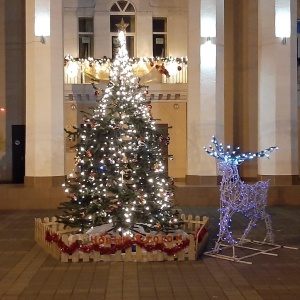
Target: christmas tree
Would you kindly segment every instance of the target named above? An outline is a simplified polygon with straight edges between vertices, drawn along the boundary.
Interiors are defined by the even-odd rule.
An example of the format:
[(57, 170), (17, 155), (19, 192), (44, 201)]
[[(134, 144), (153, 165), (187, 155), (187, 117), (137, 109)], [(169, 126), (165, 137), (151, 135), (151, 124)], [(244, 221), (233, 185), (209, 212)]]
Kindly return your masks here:
[(72, 132), (67, 130), (70, 139), (76, 138), (78, 142), (76, 148), (76, 174), (74, 178), (69, 178), (66, 191), (69, 193), (70, 201), (62, 203), (60, 208), (64, 209), (64, 214), (58, 217), (59, 221), (71, 227), (78, 227), (83, 232), (92, 227), (110, 224), (112, 229), (123, 235), (132, 235), (135, 231), (136, 225), (142, 226), (145, 231), (158, 231), (169, 232), (180, 227), (181, 222), (171, 204), (173, 194), (172, 181), (168, 176), (164, 166), (164, 160), (168, 159), (162, 153), (162, 144), (169, 144), (169, 137), (161, 134), (155, 127), (155, 122), (152, 118), (150, 100), (147, 100), (145, 87), (141, 86), (138, 78), (134, 76), (126, 47), (126, 36), (125, 31), (127, 24), (122, 20), (118, 27), (119, 48), (110, 72), (110, 81), (102, 95), (97, 108), (90, 114), (85, 114), (83, 126)]

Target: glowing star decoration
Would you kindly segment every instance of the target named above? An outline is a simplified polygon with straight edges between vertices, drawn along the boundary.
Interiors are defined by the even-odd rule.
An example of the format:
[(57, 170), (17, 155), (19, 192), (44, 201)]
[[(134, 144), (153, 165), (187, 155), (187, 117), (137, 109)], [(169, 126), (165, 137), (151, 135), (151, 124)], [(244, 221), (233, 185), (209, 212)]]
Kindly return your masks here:
[[(208, 149), (205, 146), (204, 149), (209, 155), (214, 157), (220, 161), (217, 163), (218, 169), (222, 173), (222, 178), (220, 188), (220, 213), (219, 234), (213, 251), (217, 254), (220, 250), (221, 243), (226, 243), (230, 245), (238, 244), (242, 245), (244, 243), (246, 236), (256, 224), (257, 220), (260, 219), (265, 221), (266, 231), (266, 236), (264, 241), (274, 244), (274, 236), (271, 223), (271, 219), (265, 210), (267, 203), (267, 194), (269, 185), (269, 181), (260, 181), (252, 185), (246, 184), (241, 180), (238, 171), (238, 165), (248, 160), (258, 157), (269, 157), (270, 153), (278, 149), (278, 147), (270, 147), (254, 154), (249, 152), (240, 154), (238, 153), (239, 147), (230, 152), (230, 146), (228, 145), (225, 150), (223, 145), (219, 143), (215, 137), (213, 136), (212, 140), (213, 146), (210, 145)], [(234, 213), (241, 213), (250, 220), (239, 242), (234, 238), (230, 229), (231, 218)]]
[(120, 23), (116, 24), (115, 24), (119, 30), (120, 31), (121, 31), (125, 32), (127, 27), (128, 27), (129, 23), (125, 23), (123, 18), (122, 18)]

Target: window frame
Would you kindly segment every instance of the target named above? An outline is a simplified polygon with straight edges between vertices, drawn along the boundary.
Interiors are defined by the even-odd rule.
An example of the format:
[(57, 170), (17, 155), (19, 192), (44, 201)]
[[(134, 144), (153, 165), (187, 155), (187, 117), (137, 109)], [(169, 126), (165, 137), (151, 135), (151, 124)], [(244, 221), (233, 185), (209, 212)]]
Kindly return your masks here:
[[(121, 7), (118, 4), (119, 1), (115, 1), (112, 5), (110, 9), (110, 34), (110, 38), (111, 52), (112, 58), (114, 58), (113, 49), (114, 51), (113, 44), (113, 39), (117, 37), (118, 37), (118, 31), (114, 32), (111, 31), (111, 16), (121, 16), (119, 17), (126, 16), (133, 16), (134, 18), (134, 30), (130, 32), (126, 32), (126, 37), (132, 37), (133, 39), (133, 44), (132, 49), (133, 47), (132, 53), (128, 52), (129, 57), (135, 57), (136, 51), (136, 9), (133, 4), (130, 1), (124, 0), (128, 3), (125, 5), (123, 10), (116, 11), (112, 11), (112, 8), (116, 3), (119, 8)], [(134, 11), (131, 11), (127, 12), (126, 10), (130, 4), (133, 7)], [(128, 48), (127, 46), (127, 50), (129, 50)], [(121, 22), (121, 17), (120, 20)]]
[[(84, 59), (88, 59), (88, 57), (93, 57), (94, 55), (94, 17), (92, 16), (80, 16), (79, 15), (77, 24), (78, 26), (78, 31), (77, 29), (78, 35), (78, 57)], [(92, 22), (93, 31), (79, 31), (80, 29), (79, 27), (80, 19), (91, 19), (93, 23)], [(81, 49), (81, 44), (85, 44), (81, 42), (81, 39), (84, 37), (89, 37), (90, 39), (90, 43), (88, 54), (86, 58), (85, 55), (82, 58), (81, 56), (81, 52), (80, 47)]]
[[(164, 55), (159, 55), (159, 57), (167, 57), (168, 55), (167, 33), (168, 23), (168, 18), (163, 16), (153, 16), (152, 19), (152, 39), (153, 43), (152, 48), (152, 54), (154, 57), (158, 55), (154, 55), (154, 42), (155, 36), (160, 36), (158, 35), (164, 36), (164, 47), (165, 45), (164, 51)], [(154, 31), (154, 20), (156, 19), (162, 19), (164, 20), (166, 24), (165, 25), (165, 31)]]

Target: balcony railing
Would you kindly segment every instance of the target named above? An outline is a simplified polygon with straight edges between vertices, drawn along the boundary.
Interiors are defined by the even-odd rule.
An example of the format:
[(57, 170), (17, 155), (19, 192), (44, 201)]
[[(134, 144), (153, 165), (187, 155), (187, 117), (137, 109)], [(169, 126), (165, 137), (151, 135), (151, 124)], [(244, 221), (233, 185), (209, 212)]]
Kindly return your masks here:
[[(187, 59), (181, 59), (166, 58), (162, 59), (156, 60), (141, 59), (132, 62), (133, 66), (133, 70), (136, 76), (141, 78), (141, 83), (158, 84), (166, 84), (187, 83)], [(105, 60), (96, 60), (92, 59), (86, 60), (80, 59), (76, 59), (69, 57), (65, 59), (64, 76), (64, 80), (65, 84), (89, 84), (93, 81), (107, 81), (109, 78), (109, 72), (111, 63), (109, 59)]]

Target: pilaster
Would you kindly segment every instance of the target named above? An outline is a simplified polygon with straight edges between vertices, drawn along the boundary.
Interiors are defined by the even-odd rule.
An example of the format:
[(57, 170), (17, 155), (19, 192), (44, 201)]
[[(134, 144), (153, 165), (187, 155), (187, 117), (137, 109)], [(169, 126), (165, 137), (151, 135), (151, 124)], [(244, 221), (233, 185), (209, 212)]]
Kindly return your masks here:
[(214, 159), (208, 157), (202, 147), (209, 145), (212, 135), (216, 135), (218, 139), (223, 140), (224, 134), (224, 26), (224, 2), (220, 0), (203, 0), (199, 1), (191, 0), (189, 3), (189, 33), (188, 48), (189, 66), (188, 70), (189, 74), (188, 91), (188, 137), (187, 142), (188, 160), (187, 183), (212, 184), (217, 184), (217, 174), (216, 163)]
[[(26, 152), (25, 183), (30, 185), (36, 182), (38, 186), (43, 185), (46, 181), (48, 186), (52, 186), (53, 182), (57, 182), (57, 177), (62, 182), (65, 174), (64, 167), (65, 148), (64, 143), (64, 96), (63, 92), (64, 88), (63, 71), (63, 31), (62, 0), (49, 1), (31, 0), (26, 2), (26, 113)], [(40, 12), (37, 5), (37, 1), (48, 10), (50, 15), (50, 36), (35, 36), (35, 21), (37, 16)], [(41, 178), (35, 181), (34, 178)], [(48, 179), (55, 178), (54, 181)]]
[[(291, 184), (295, 183), (295, 175), (298, 176), (298, 136), (297, 113), (297, 61), (296, 44), (297, 4), (297, 0), (273, 0), (267, 1), (259, 0), (259, 120), (258, 124), (259, 132), (259, 136), (258, 141), (260, 150), (273, 145), (279, 146), (279, 150), (273, 153), (270, 160), (263, 159), (259, 159), (258, 164), (258, 170), (259, 176), (271, 175), (276, 182), (284, 184)], [(277, 28), (287, 24), (291, 27), (286, 31), (287, 36), (277, 36), (282, 28)], [(283, 15), (287, 18), (278, 22), (277, 18)]]

